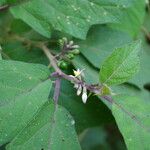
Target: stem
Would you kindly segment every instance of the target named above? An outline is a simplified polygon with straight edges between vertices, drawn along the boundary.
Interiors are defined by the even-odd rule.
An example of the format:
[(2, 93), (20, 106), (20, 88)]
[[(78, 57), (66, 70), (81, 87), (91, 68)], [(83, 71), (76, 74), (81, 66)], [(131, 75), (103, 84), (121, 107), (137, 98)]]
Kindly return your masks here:
[(1, 56), (2, 53), (2, 49), (0, 45), (0, 60), (2, 60), (2, 54)]
[(53, 99), (54, 99), (56, 105), (58, 102), (58, 100), (60, 93), (61, 79), (59, 78), (57, 78), (55, 82), (55, 86), (54, 95)]
[(69, 81), (74, 84), (80, 84), (81, 86), (85, 86), (89, 91), (93, 93), (98, 94), (100, 93), (101, 87), (100, 85), (90, 85), (81, 80), (78, 79), (71, 75), (68, 75), (62, 72), (60, 73), (62, 74), (60, 74), (56, 72), (55, 72), (51, 74), (51, 77), (59, 78), (57, 77), (65, 79)]
[(58, 72), (61, 76), (62, 72), (58, 66), (57, 67), (57, 62), (56, 58), (52, 55), (50, 51), (45, 45), (46, 44), (40, 44), (38, 47), (42, 49), (47, 57), (49, 59), (50, 63), (57, 73)]
[(62, 72), (58, 66), (57, 67), (57, 62), (56, 58), (52, 55), (50, 51), (45, 44), (40, 44), (38, 47), (42, 49), (47, 57), (49, 59), (50, 63), (56, 72), (55, 72), (50, 76), (58, 78), (63, 78), (75, 84), (79, 84), (83, 86), (83, 85), (86, 86), (87, 89), (92, 92), (96, 94), (99, 94), (100, 92), (101, 87), (99, 86), (89, 85), (83, 82), (83, 81), (76, 78), (74, 76), (68, 75)]
[(9, 5), (3, 5), (5, 6), (0, 6), (0, 12), (7, 10), (9, 7)]
[(101, 98), (103, 98), (109, 102), (113, 104), (114, 104), (119, 108), (133, 120), (141, 127), (145, 130), (145, 131), (150, 132), (150, 130), (144, 126), (143, 125), (141, 121), (133, 114), (131, 114), (133, 113), (128, 111), (124, 108), (118, 103), (114, 100), (113, 101), (112, 97), (108, 96), (104, 96)]

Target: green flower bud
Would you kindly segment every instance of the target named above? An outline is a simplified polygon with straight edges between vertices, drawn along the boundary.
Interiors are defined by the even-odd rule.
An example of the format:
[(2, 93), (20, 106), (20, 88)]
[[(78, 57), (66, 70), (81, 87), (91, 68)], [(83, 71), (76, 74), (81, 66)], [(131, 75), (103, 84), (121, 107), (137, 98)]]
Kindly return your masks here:
[(66, 44), (68, 41), (66, 37), (63, 37), (62, 39)]
[(80, 51), (79, 49), (75, 49), (70, 52), (73, 54), (77, 55), (81, 52)]
[(60, 47), (63, 47), (64, 43), (65, 42), (61, 39), (59, 39), (59, 43)]
[(72, 59), (74, 59), (74, 54), (70, 53), (67, 55), (66, 54), (67, 58)]

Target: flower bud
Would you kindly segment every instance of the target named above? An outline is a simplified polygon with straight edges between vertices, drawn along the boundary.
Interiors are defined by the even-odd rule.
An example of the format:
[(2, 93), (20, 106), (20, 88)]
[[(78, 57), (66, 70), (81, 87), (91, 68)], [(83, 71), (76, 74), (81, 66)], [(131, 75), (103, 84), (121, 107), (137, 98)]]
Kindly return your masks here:
[(80, 86), (79, 85), (75, 83), (74, 86), (75, 90), (76, 89)]
[(87, 94), (87, 90), (85, 86), (83, 88), (82, 99), (83, 103), (86, 103), (88, 97)]
[(79, 49), (75, 49), (70, 52), (73, 54), (78, 55), (80, 53)]
[(68, 41), (66, 37), (63, 37), (62, 39), (66, 44), (67, 42)]
[(68, 53), (70, 54), (66, 55), (68, 59), (74, 59), (74, 54)]
[(82, 86), (80, 84), (77, 90), (77, 95), (79, 96), (81, 94), (82, 90)]
[(78, 49), (79, 47), (79, 45), (73, 45), (72, 48), (74, 49)]
[(72, 41), (70, 41), (69, 44), (71, 46), (75, 43)]
[(85, 93), (82, 94), (82, 99), (83, 103), (86, 103), (87, 99), (87, 94)]

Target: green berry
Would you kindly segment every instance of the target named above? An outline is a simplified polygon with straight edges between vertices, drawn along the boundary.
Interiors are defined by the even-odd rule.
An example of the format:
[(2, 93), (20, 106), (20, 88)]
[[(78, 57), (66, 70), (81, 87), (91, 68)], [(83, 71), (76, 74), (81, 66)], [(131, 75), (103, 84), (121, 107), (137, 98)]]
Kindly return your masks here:
[(64, 61), (59, 61), (58, 64), (59, 67), (64, 70), (68, 68), (68, 64)]
[(72, 49), (72, 54), (78, 55), (80, 52), (80, 50), (78, 49), (74, 49), (73, 51)]
[(66, 44), (68, 41), (66, 37), (63, 37), (62, 39)]
[(62, 48), (64, 44), (64, 42), (61, 38), (59, 41), (60, 48), (61, 47)]
[(70, 53), (67, 55), (67, 58), (72, 59), (74, 59), (74, 54)]
[(59, 43), (62, 44), (63, 42), (63, 40), (61, 39), (59, 39)]

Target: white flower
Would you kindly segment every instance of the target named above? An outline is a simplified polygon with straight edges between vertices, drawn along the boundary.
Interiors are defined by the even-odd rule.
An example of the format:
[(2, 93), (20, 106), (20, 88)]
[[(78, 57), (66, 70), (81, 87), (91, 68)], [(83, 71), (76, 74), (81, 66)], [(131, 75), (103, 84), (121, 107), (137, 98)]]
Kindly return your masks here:
[(75, 43), (72, 41), (70, 41), (69, 44), (71, 46)]
[(81, 72), (80, 69), (76, 69), (78, 70), (73, 70), (75, 77), (80, 76)]
[(82, 99), (83, 103), (86, 103), (87, 99), (87, 94), (85, 93), (82, 94)]
[(80, 86), (79, 85), (75, 83), (74, 86), (75, 90), (76, 89)]
[(79, 69), (75, 70), (73, 70), (75, 77), (78, 77), (83, 76), (83, 71), (84, 69), (81, 70)]
[(83, 88), (82, 99), (83, 103), (86, 103), (88, 97), (87, 94), (87, 90), (85, 86)]
[(82, 86), (80, 85), (79, 84), (77, 91), (77, 95), (79, 96), (81, 94), (82, 90)]

